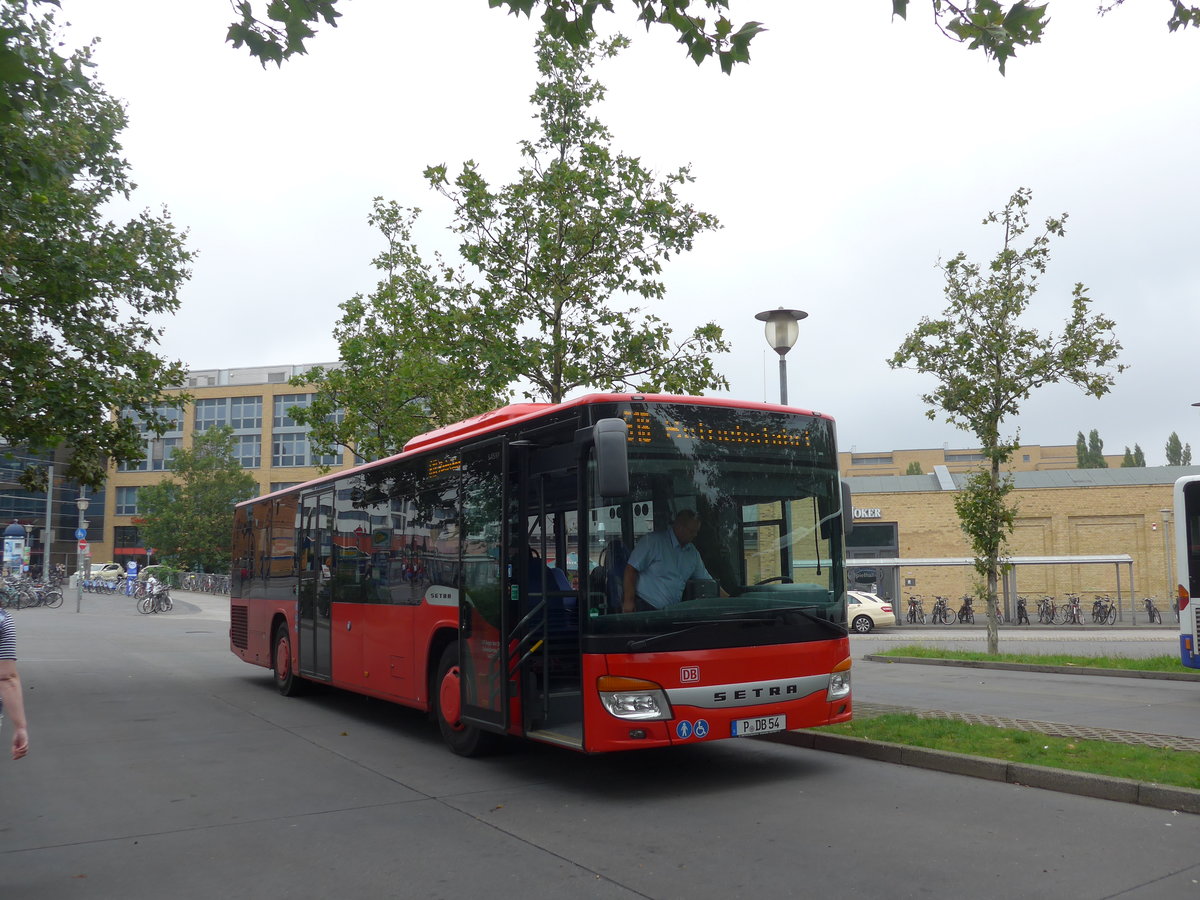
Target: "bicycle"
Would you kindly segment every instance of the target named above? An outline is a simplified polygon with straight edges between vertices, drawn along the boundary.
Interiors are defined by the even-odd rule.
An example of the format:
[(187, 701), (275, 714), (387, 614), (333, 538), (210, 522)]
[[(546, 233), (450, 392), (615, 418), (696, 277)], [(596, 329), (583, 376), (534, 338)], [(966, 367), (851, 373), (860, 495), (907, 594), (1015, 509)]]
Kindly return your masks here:
[(914, 595), (909, 597), (908, 604), (907, 622), (910, 624), (926, 624), (926, 615), (922, 606), (922, 598), (918, 595)]
[(955, 613), (949, 607), (947, 598), (938, 595), (930, 616), (932, 623), (946, 625), (955, 623)]
[(1027, 601), (1025, 597), (1018, 595), (1017, 602), (1017, 624), (1020, 625), (1024, 624), (1029, 625), (1031, 624), (1027, 609)]
[(962, 598), (962, 604), (959, 609), (957, 614), (959, 622), (965, 624), (974, 624), (975, 618), (973, 607), (973, 597), (965, 594)]
[(1107, 595), (1098, 595), (1093, 610), (1093, 620), (1100, 624), (1107, 624), (1111, 625), (1115, 624), (1117, 617), (1117, 612), (1116, 605)]
[(146, 594), (137, 604), (138, 613), (147, 614), (170, 611), (173, 607), (168, 588), (164, 586), (159, 586), (148, 590)]
[(1148, 619), (1151, 624), (1162, 624), (1162, 617), (1156, 606), (1152, 597), (1145, 597), (1143, 601)]
[(1052, 596), (1046, 595), (1039, 601), (1038, 614), (1039, 624), (1054, 624), (1057, 611), (1057, 607)]
[(1060, 610), (1059, 613), (1062, 617), (1061, 622), (1056, 615), (1056, 624), (1073, 624), (1080, 625), (1084, 624), (1082, 612), (1080, 604), (1080, 597), (1076, 594), (1068, 594), (1067, 601)]

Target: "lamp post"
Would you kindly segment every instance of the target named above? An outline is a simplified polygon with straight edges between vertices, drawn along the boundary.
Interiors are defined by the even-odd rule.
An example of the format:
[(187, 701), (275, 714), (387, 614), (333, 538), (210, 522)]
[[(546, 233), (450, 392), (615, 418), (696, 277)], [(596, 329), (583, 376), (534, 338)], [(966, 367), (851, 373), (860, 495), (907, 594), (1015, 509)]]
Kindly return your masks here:
[(1171, 523), (1172, 509), (1161, 509), (1160, 513), (1163, 520), (1164, 553), (1167, 573), (1167, 601), (1173, 601), (1175, 594), (1175, 586), (1171, 532)]
[[(77, 613), (81, 612), (83, 570), (84, 562), (90, 557), (85, 548), (84, 539), (80, 538), (77, 548), (76, 582), (77, 594)], [(88, 523), (84, 517), (90, 503), (86, 496), (86, 486), (80, 485), (80, 495), (76, 501), (78, 512), (77, 527), (81, 533), (85, 533)]]
[(795, 343), (798, 336), (798, 322), (808, 316), (806, 311), (779, 308), (758, 313), (755, 318), (765, 323), (765, 334), (767, 342), (779, 355), (780, 391), (780, 405), (787, 405), (787, 382), (786, 355)]

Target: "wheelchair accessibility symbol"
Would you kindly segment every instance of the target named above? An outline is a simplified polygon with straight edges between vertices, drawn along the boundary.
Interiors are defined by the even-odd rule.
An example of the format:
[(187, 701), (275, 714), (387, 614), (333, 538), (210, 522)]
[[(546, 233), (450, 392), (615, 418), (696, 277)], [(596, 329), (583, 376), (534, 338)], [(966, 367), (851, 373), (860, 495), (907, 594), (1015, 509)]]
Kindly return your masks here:
[(694, 736), (695, 738), (700, 739), (706, 738), (710, 730), (709, 723), (703, 719), (699, 719), (693, 723), (685, 720), (678, 723), (676, 729), (677, 738), (684, 740)]

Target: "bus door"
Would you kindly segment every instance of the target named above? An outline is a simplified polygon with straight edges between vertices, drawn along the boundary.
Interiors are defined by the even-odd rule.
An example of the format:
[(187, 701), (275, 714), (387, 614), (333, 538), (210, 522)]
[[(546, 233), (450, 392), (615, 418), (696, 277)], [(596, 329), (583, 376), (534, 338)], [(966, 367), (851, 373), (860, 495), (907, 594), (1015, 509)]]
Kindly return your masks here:
[(526, 730), (543, 738), (573, 746), (582, 746), (582, 712), (579, 590), (574, 580), (580, 571), (578, 505), (579, 480), (574, 448), (570, 444), (530, 453), (530, 465), (525, 474), (522, 553), (524, 559), (522, 609), (526, 610), (528, 635), (523, 644), (534, 652), (526, 652), (521, 679)]
[(507, 564), (507, 511), (509, 499), (504, 476), (507, 447), (498, 440), (464, 449), (461, 454), (459, 574), (459, 648), (462, 721), (499, 731), (507, 726), (507, 652), (505, 638), (507, 627), (506, 599), (510, 581)]
[(302, 502), (298, 540), (300, 555), (298, 594), (298, 621), (299, 671), (306, 676), (327, 680), (332, 677), (331, 656), (332, 573), (331, 564), (333, 545), (333, 492), (326, 492), (305, 497)]

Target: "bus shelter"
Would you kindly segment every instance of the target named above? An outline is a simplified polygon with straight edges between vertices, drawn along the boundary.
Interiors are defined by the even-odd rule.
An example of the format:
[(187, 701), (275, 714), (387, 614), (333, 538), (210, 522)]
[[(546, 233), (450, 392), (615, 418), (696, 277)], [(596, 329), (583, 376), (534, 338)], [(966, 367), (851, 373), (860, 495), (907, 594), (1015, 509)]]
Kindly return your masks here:
[[(1016, 598), (1019, 593), (1019, 573), (1022, 566), (1037, 565), (1113, 565), (1116, 573), (1116, 603), (1119, 621), (1125, 622), (1127, 613), (1129, 624), (1136, 624), (1135, 594), (1132, 556), (1128, 554), (1108, 555), (1038, 556), (1015, 556), (1002, 559), (1002, 580), (1000, 598), (1004, 622), (1013, 621)], [(847, 560), (848, 568), (892, 569), (893, 573), (892, 583), (902, 585), (901, 569), (936, 566), (974, 567), (974, 559), (970, 557), (958, 558), (868, 558)], [(898, 595), (894, 602), (897, 624), (905, 623)], [(1122, 567), (1127, 571), (1127, 593), (1122, 590)], [(1127, 611), (1122, 599), (1128, 597)]]

